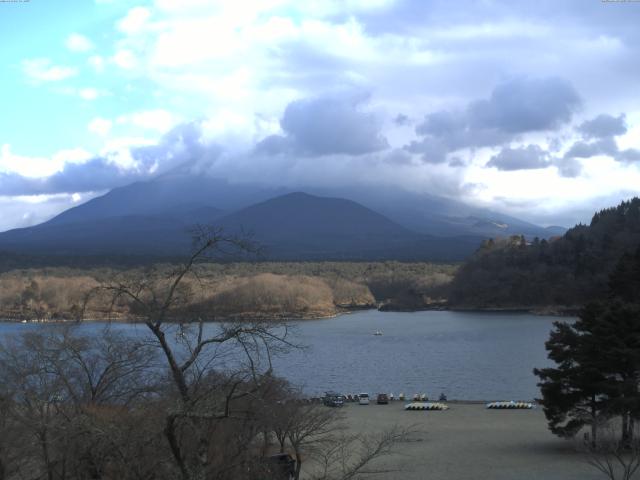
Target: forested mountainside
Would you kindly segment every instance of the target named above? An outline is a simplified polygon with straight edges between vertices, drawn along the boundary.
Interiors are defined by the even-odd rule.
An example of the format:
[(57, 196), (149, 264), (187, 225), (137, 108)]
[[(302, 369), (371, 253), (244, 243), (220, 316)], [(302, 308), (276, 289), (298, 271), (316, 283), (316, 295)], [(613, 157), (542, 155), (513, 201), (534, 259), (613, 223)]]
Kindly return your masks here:
[(449, 298), (451, 304), (458, 307), (499, 308), (509, 308), (558, 305), (577, 306), (606, 294), (609, 275), (620, 261), (622, 266), (631, 255), (640, 255), (640, 198), (634, 198), (617, 206), (597, 212), (589, 225), (578, 225), (566, 232), (565, 236), (544, 240), (527, 241), (522, 237), (513, 236), (506, 239), (484, 241), (480, 248), (459, 270), (451, 286)]

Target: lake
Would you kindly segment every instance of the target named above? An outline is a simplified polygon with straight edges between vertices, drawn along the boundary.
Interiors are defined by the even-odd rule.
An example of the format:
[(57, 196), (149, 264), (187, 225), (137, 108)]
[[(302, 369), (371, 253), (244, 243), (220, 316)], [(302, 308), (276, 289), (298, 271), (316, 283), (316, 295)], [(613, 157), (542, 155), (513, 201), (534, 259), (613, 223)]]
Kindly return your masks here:
[[(549, 365), (544, 346), (556, 317), (531, 315), (523, 313), (502, 313), (431, 311), (403, 313), (369, 310), (327, 319), (295, 322), (295, 342), (309, 347), (274, 359), (275, 372), (298, 385), (309, 395), (318, 395), (328, 389), (348, 393), (366, 392), (373, 394), (380, 392), (404, 393), (408, 396), (423, 392), (433, 398), (444, 392), (450, 399), (473, 400), (530, 400), (540, 395), (531, 369)], [(42, 328), (42, 324), (28, 324), (0, 323), (0, 335), (32, 328)], [(145, 332), (144, 327), (126, 324), (114, 324), (117, 329)], [(87, 323), (81, 328), (98, 331), (102, 325)], [(383, 335), (372, 335), (379, 330)]]

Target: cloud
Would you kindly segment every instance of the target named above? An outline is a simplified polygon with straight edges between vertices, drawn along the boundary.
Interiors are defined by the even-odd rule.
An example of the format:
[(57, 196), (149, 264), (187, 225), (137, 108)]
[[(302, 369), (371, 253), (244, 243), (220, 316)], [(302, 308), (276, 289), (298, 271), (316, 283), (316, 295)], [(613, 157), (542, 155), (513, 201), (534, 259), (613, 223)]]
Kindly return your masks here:
[(640, 162), (640, 149), (627, 149), (619, 151), (616, 156), (616, 159), (623, 162)]
[(90, 121), (87, 127), (88, 131), (104, 137), (104, 136), (108, 135), (112, 127), (113, 122), (111, 120), (99, 117), (97, 117)]
[(116, 121), (119, 124), (131, 125), (148, 130), (154, 130), (161, 133), (168, 132), (174, 125), (178, 124), (178, 119), (175, 115), (168, 111), (163, 109), (154, 109), (152, 110), (140, 111), (125, 115), (119, 116)]
[(87, 52), (93, 49), (94, 47), (93, 43), (85, 36), (75, 33), (73, 33), (67, 37), (65, 44), (68, 49), (74, 52), (81, 52), (79, 53)]
[(473, 102), (468, 109), (469, 123), (474, 128), (494, 128), (500, 131), (512, 133), (521, 133), (556, 129), (570, 121), (574, 112), (581, 106), (581, 99), (571, 84), (565, 80), (555, 77), (548, 78), (517, 78), (499, 85), (494, 89), (489, 99)]
[(555, 130), (570, 122), (574, 111), (580, 107), (581, 101), (574, 88), (567, 81), (552, 77), (540, 79), (517, 78), (496, 86), (488, 99), (472, 101), (462, 110), (441, 110), (427, 114), (414, 131), (423, 139), (411, 141), (405, 148), (412, 153), (421, 153), (424, 161), (432, 163), (444, 162), (448, 154), (464, 148), (489, 147), (503, 145), (517, 139), (520, 134)]
[(117, 23), (117, 28), (122, 32), (129, 34), (134, 34), (140, 32), (145, 26), (151, 15), (151, 11), (147, 8), (143, 7), (136, 7), (129, 10), (126, 16)]
[(130, 70), (134, 68), (138, 65), (138, 60), (134, 53), (130, 50), (126, 49), (121, 49), (116, 52), (111, 58), (112, 62), (119, 67), (126, 70)]
[(94, 55), (88, 58), (87, 62), (93, 69), (96, 73), (103, 73), (105, 68), (105, 62), (104, 58), (98, 55)]
[(546, 168), (551, 165), (548, 152), (547, 152), (537, 145), (529, 145), (525, 147), (515, 148), (503, 148), (498, 154), (493, 156), (487, 164), (486, 167), (493, 167), (503, 171), (527, 170), (534, 169)]
[[(82, 163), (93, 156), (89, 152), (81, 148), (66, 149), (59, 151), (48, 157), (41, 157), (20, 155), (13, 153), (10, 144), (3, 144), (0, 150), (0, 172), (6, 172), (32, 178), (45, 177), (53, 174), (63, 168), (66, 163)], [(0, 190), (0, 195), (4, 193), (1, 188)]]
[(428, 137), (418, 141), (413, 141), (403, 148), (408, 152), (416, 154), (420, 154), (422, 162), (435, 164), (442, 163), (446, 161), (449, 150), (444, 142), (437, 138), (432, 137)]
[[(562, 164), (574, 165), (568, 171), (571, 176), (575, 176), (577, 170), (575, 166), (577, 158), (586, 159), (598, 156), (608, 156), (619, 162), (630, 163), (640, 161), (640, 150), (632, 148), (620, 150), (615, 137), (627, 133), (626, 115), (621, 114), (617, 117), (606, 114), (600, 114), (594, 118), (586, 121), (579, 125), (576, 129), (587, 140), (578, 140), (570, 146), (564, 155)], [(560, 172), (564, 175), (565, 170), (561, 168)]]
[(411, 120), (407, 115), (399, 113), (393, 120), (394, 124), (398, 126), (404, 126), (409, 125), (411, 124)]
[(626, 117), (623, 113), (616, 117), (606, 114), (601, 114), (590, 120), (584, 122), (576, 129), (586, 138), (602, 138), (623, 135), (627, 132)]
[[(202, 160), (213, 161), (221, 152), (215, 144), (202, 144), (200, 125), (186, 123), (175, 127), (164, 135), (157, 144), (133, 147), (127, 147), (126, 152), (127, 158), (121, 158), (124, 152), (118, 151), (105, 152), (104, 156), (96, 156), (87, 160), (87, 152), (79, 151), (61, 152), (57, 160), (61, 167), (47, 176), (27, 176), (17, 172), (0, 172), (0, 192), (5, 196), (20, 196), (62, 194), (102, 191), (129, 184), (137, 181), (146, 180), (182, 165), (195, 163)], [(90, 123), (94, 128), (105, 128), (108, 121), (98, 118)], [(51, 163), (50, 159), (38, 159), (42, 164)], [(8, 147), (4, 147), (5, 154), (9, 154)], [(68, 161), (63, 160), (63, 153)]]
[(590, 142), (578, 141), (573, 144), (565, 154), (565, 157), (580, 158), (589, 158), (600, 155), (616, 156), (618, 148), (614, 138), (609, 137), (607, 138), (603, 138)]
[(268, 136), (255, 147), (257, 151), (270, 154), (293, 152), (313, 156), (336, 154), (361, 155), (374, 152), (388, 148), (389, 144), (381, 132), (381, 123), (375, 115), (362, 109), (362, 105), (368, 100), (368, 95), (362, 92), (347, 91), (293, 101), (286, 107), (280, 123), (285, 135)]
[(74, 194), (25, 196), (9, 197), (0, 195), (0, 211), (2, 211), (0, 218), (0, 232), (13, 228), (18, 228), (27, 227), (38, 224), (47, 220), (62, 211), (89, 200), (97, 195), (96, 193), (88, 193), (84, 194)]
[(30, 80), (37, 83), (44, 82), (57, 82), (78, 75), (78, 69), (71, 67), (54, 65), (50, 59), (44, 58), (37, 58), (35, 59), (26, 59), (21, 62), (22, 70), (25, 76)]
[(90, 87), (85, 88), (78, 89), (78, 94), (83, 100), (92, 101), (106, 94), (98, 89)]

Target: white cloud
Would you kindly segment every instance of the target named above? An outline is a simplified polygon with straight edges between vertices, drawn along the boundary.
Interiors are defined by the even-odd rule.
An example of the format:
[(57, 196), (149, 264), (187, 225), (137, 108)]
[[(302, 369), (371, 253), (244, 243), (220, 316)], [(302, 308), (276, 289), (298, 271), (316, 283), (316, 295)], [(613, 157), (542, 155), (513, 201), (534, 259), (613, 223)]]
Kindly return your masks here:
[(90, 57), (89, 57), (87, 61), (89, 65), (93, 68), (96, 73), (101, 73), (104, 71), (105, 67), (105, 62), (104, 58), (98, 55), (94, 55)]
[(127, 49), (122, 49), (117, 51), (111, 59), (117, 66), (123, 69), (128, 70), (135, 68), (137, 66), (138, 62), (136, 57), (132, 51)]
[(151, 11), (149, 9), (142, 7), (135, 7), (128, 11), (127, 15), (117, 23), (117, 28), (121, 31), (128, 34), (134, 34), (140, 32), (145, 26), (151, 15)]
[(49, 157), (33, 157), (16, 154), (12, 152), (10, 144), (3, 144), (0, 150), (0, 172), (11, 173), (15, 173), (27, 177), (34, 178), (47, 177), (59, 171), (64, 167), (65, 163), (82, 163), (88, 160), (92, 157), (91, 153), (81, 148), (67, 149), (55, 153)]
[(73, 33), (67, 37), (65, 44), (68, 49), (74, 52), (87, 52), (93, 49), (94, 47), (93, 43), (87, 37), (77, 33)]
[(78, 69), (71, 67), (54, 65), (50, 59), (44, 58), (36, 58), (34, 59), (26, 59), (21, 62), (23, 72), (29, 80), (36, 82), (56, 82), (78, 75)]
[(175, 115), (168, 111), (161, 109), (136, 112), (126, 115), (121, 116), (117, 118), (117, 123), (131, 125), (148, 130), (154, 130), (162, 134), (178, 123), (179, 119)]
[(96, 99), (103, 95), (103, 94), (104, 93), (97, 89), (93, 88), (83, 88), (78, 91), (80, 97), (85, 100), (91, 101)]
[(112, 126), (112, 121), (108, 119), (97, 117), (90, 121), (87, 127), (89, 131), (103, 137), (108, 135), (111, 130)]

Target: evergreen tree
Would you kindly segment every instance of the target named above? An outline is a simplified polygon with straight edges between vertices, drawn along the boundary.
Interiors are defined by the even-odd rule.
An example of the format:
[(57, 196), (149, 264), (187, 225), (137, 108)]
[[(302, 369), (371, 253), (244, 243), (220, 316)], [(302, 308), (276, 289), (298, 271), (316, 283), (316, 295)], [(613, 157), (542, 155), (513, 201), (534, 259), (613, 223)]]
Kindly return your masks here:
[(640, 248), (634, 255), (623, 256), (611, 276), (609, 294), (606, 300), (589, 303), (581, 312), (580, 318), (572, 324), (557, 322), (546, 345), (550, 358), (558, 365), (554, 368), (535, 369), (534, 373), (540, 377), (541, 400), (551, 431), (558, 435), (568, 437), (575, 435), (584, 425), (591, 425), (592, 441), (595, 446), (598, 420), (620, 417), (622, 425), (622, 442), (626, 444), (632, 440), (634, 423), (640, 416)]
[(539, 376), (541, 381), (538, 385), (541, 389), (542, 397), (539, 401), (543, 406), (550, 430), (555, 434), (562, 437), (572, 437), (587, 424), (591, 426), (591, 441), (595, 444), (597, 437), (597, 427), (600, 414), (603, 408), (603, 391), (606, 379), (600, 371), (596, 359), (593, 342), (587, 342), (577, 323), (571, 324), (555, 322), (555, 328), (546, 344), (546, 348), (549, 352), (549, 358), (558, 364), (556, 368), (534, 369), (534, 373)]

